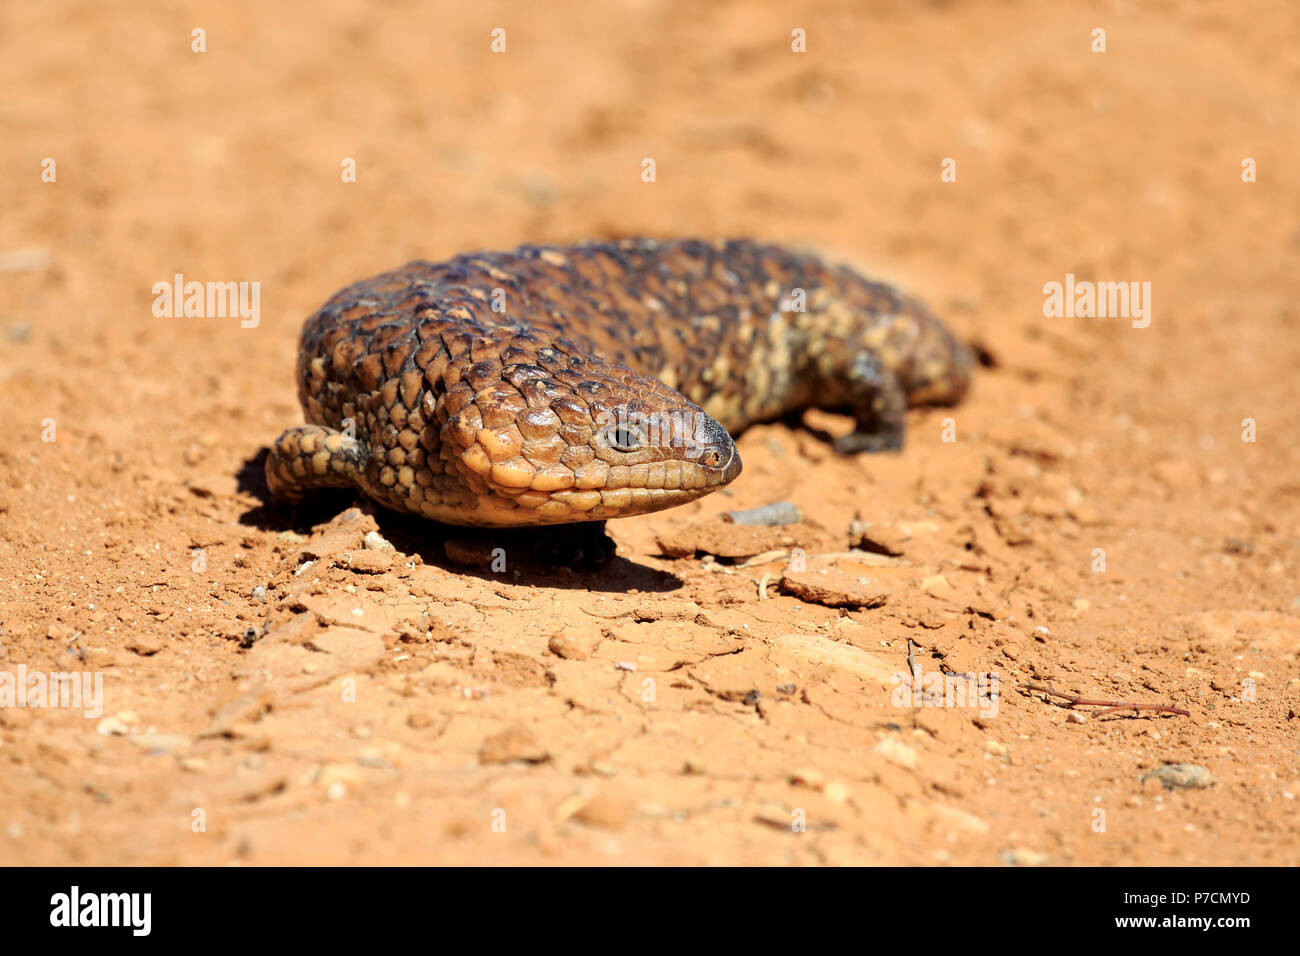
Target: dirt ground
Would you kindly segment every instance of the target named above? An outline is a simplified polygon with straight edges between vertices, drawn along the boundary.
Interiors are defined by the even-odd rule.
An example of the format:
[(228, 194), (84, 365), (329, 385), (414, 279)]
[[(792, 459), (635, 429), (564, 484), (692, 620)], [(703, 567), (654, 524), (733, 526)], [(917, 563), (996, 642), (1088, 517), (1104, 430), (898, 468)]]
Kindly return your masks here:
[[(15, 864), (1297, 864), (1300, 599), (1298, 116), (1300, 8), (1293, 3), (1039, 3), (677, 2), (421, 4), (395, 0), (310, 6), (5, 3), (0, 21), (0, 674), (102, 676), (102, 706), (0, 708), (0, 861)], [(464, 566), (447, 530), (369, 509), (346, 495), (294, 514), (269, 502), (259, 473), (267, 442), (301, 418), (292, 374), (301, 321), (341, 285), (410, 260), (523, 243), (632, 236), (750, 236), (809, 247), (915, 292), (986, 353), (972, 393), (960, 407), (912, 412), (904, 454), (839, 459), (826, 442), (849, 422), (826, 414), (751, 429), (738, 440), (746, 471), (728, 490), (668, 512), (610, 523), (618, 557), (600, 572), (548, 569), (508, 551), (506, 570)], [(260, 320), (155, 316), (153, 285), (185, 279), (261, 283)], [(1150, 320), (1044, 316), (1045, 283), (1149, 281)], [(804, 521), (750, 536), (717, 516), (781, 500), (798, 505)], [(1096, 699), (1162, 704), (1185, 711), (1097, 712), (1026, 688), (1031, 682)], [(938, 696), (911, 695), (912, 667)], [(376, 530), (396, 551), (362, 546)]]

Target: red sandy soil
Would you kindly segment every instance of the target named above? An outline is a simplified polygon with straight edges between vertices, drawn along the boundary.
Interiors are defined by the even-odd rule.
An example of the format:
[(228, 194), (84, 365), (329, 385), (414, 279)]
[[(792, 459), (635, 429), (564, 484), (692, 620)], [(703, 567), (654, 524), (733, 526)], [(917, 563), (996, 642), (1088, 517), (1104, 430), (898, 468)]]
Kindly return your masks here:
[[(103, 714), (51, 708), (0, 708), (0, 862), (15, 863), (1297, 864), (1300, 512), (1298, 117), (1300, 10), (1295, 4), (1063, 3), (653, 2), (425, 5), (314, 3), (307, 14), (265, 5), (8, 2), (0, 14), (0, 671), (102, 673)], [(410, 260), (519, 243), (633, 236), (751, 236), (814, 248), (918, 294), (987, 354), (969, 399), (956, 409), (913, 412), (905, 453), (844, 460), (825, 441), (849, 423), (828, 415), (751, 429), (739, 440), (746, 472), (730, 489), (674, 511), (610, 523), (619, 554), (600, 572), (548, 570), (512, 556), (502, 573), (449, 560), (441, 530), (344, 499), (295, 516), (268, 503), (258, 473), (265, 445), (300, 416), (291, 372), (300, 322), (341, 285)], [(261, 282), (261, 321), (154, 317), (152, 286), (180, 272), (190, 279)], [(1151, 282), (1152, 322), (1043, 316), (1044, 283), (1077, 279)], [(921, 674), (997, 674), (997, 708), (897, 700), (910, 648)], [(788, 499), (806, 518), (751, 544), (717, 515)], [(1164, 703), (1189, 713), (1071, 711), (1027, 682), (1101, 699)], [(1152, 774), (1168, 763), (1203, 767), (1208, 787), (1166, 787)], [(880, 607), (827, 607), (844, 588), (884, 596)], [(366, 530), (378, 530), (396, 552), (363, 549)], [(206, 53), (191, 52), (192, 28), (206, 29)], [(807, 53), (791, 51), (792, 29), (806, 29)], [(490, 52), (494, 27), (506, 29), (506, 52)]]

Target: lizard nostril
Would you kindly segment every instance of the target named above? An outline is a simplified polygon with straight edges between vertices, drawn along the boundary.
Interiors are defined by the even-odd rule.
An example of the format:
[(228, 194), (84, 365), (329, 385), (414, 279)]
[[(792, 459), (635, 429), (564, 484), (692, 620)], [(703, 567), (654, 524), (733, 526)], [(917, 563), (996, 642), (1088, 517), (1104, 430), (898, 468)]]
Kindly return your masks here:
[(704, 449), (699, 460), (702, 467), (717, 471), (729, 467), (735, 458), (734, 448), (729, 445), (710, 445)]

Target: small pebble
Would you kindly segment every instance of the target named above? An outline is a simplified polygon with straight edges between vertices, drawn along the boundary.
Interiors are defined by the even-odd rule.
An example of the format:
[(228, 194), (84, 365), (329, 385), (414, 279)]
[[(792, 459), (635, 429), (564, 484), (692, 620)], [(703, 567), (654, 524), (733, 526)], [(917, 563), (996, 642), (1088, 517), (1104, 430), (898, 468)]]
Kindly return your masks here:
[(124, 736), (130, 733), (129, 727), (125, 722), (116, 717), (105, 717), (99, 721), (96, 728), (96, 732), (102, 736)]
[(885, 737), (872, 748), (874, 753), (878, 753), (890, 762), (906, 769), (915, 769), (919, 763), (919, 757), (915, 749), (893, 737)]
[(1167, 764), (1142, 776), (1140, 780), (1156, 779), (1167, 789), (1198, 789), (1211, 787), (1216, 781), (1207, 769), (1199, 765), (1191, 764)]
[(394, 552), (395, 547), (376, 531), (368, 531), (363, 538), (364, 546), (368, 549), (379, 551)]

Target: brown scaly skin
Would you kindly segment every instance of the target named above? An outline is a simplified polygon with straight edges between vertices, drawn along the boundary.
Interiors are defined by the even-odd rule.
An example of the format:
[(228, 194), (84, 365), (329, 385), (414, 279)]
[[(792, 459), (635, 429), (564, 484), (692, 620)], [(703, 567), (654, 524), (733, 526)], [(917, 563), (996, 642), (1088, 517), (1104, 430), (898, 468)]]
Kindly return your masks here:
[(416, 262), (345, 288), (304, 324), (298, 362), (299, 396), (310, 424), (287, 430), (272, 447), (265, 472), (275, 495), (294, 501), (316, 486), (354, 486), (389, 508), (451, 524), (503, 527), (594, 521), (655, 511), (698, 498), (732, 481), (742, 468), (729, 431), (811, 407), (848, 410), (858, 423), (854, 433), (836, 442), (842, 452), (900, 449), (907, 406), (958, 401), (969, 385), (973, 355), (919, 303), (845, 269), (781, 247), (748, 241), (654, 241), (641, 239), (464, 255), (443, 263)]

